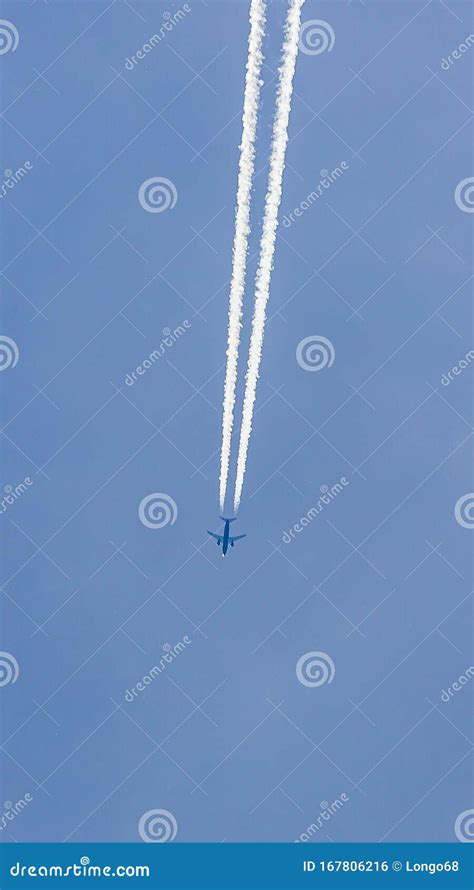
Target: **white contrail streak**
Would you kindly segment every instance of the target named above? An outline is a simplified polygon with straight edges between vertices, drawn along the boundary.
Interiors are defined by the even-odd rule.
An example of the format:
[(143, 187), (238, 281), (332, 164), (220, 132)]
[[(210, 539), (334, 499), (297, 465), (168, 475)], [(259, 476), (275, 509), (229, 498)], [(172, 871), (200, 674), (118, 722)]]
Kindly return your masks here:
[(301, 10), (304, 0), (290, 0), (285, 29), (285, 34), (274, 118), (269, 172), (258, 268), (256, 276), (255, 301), (247, 369), (242, 421), (240, 436), (234, 499), (234, 513), (239, 508), (244, 480), (260, 365), (271, 276), (274, 255), (286, 149), (288, 138), (288, 127), (299, 38)]
[(235, 404), (239, 349), (250, 223), (250, 206), (255, 154), (255, 145), (261, 84), (261, 69), (263, 60), (262, 43), (264, 37), (266, 0), (252, 0), (250, 10), (250, 27), (243, 111), (243, 121), (238, 180), (232, 272), (230, 289), (227, 349), (227, 362), (224, 391), (220, 479), (220, 507), (223, 512), (228, 478)]

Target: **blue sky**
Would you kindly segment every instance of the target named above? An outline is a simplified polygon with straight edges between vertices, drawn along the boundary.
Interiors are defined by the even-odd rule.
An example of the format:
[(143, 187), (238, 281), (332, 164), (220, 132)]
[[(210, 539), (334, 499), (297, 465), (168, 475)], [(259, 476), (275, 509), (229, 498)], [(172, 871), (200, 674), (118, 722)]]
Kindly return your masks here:
[[(2, 514), (2, 648), (20, 671), (3, 689), (3, 800), (16, 801), (29, 791), (34, 799), (8, 828), (16, 840), (135, 841), (141, 816), (153, 808), (171, 812), (178, 825), (177, 841), (295, 841), (317, 817), (322, 802), (349, 799), (312, 841), (455, 840), (455, 818), (470, 807), (471, 722), (467, 684), (444, 701), (441, 696), (471, 665), (472, 522), (468, 499), (464, 525), (456, 520), (455, 506), (472, 488), (472, 420), (472, 208), (467, 185), (456, 203), (456, 186), (472, 176), (472, 49), (458, 50), (473, 29), (470, 4), (455, 2), (305, 2), (302, 17), (335, 38), (324, 52), (298, 54), (281, 218), (302, 205), (327, 172), (346, 164), (342, 174), (289, 225), (280, 227), (248, 471), (236, 531), (248, 534), (224, 562), (205, 529), (219, 527), (217, 494), (228, 297), (248, 20), (248, 3), (195, 0), (188, 5), (139, 2), (43, 2), (3, 3), (11, 49), (1, 54), (2, 169), (16, 173), (2, 200), (2, 331), (19, 350), (2, 376), (2, 488), (11, 495)], [(269, 8), (243, 342), (248, 338), (285, 3), (275, 0)], [(315, 374), (297, 364), (297, 345), (307, 336), (331, 342), (335, 361)], [(151, 178), (166, 179), (174, 206), (155, 214), (139, 204), (140, 185)], [(299, 681), (295, 665), (311, 651), (334, 669), (333, 681), (308, 687)], [(138, 506), (152, 493), (166, 498), (174, 521), (158, 529), (142, 524)], [(124, 696), (185, 636), (192, 640), (131, 703)], [(341, 477), (348, 482), (307, 524), (300, 521)], [(131, 68), (126, 64), (170, 20), (165, 36)], [(447, 386), (441, 378), (464, 361)], [(283, 535), (298, 525), (290, 544)]]

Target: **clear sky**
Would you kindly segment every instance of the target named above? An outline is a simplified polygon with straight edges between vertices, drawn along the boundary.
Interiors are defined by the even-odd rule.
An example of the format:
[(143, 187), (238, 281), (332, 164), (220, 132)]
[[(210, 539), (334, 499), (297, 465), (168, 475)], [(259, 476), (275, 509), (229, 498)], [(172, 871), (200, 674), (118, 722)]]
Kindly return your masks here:
[[(1, 840), (139, 841), (139, 819), (150, 810), (166, 810), (177, 821), (176, 841), (294, 841), (317, 821), (322, 808), (344, 795), (342, 807), (311, 834), (311, 841), (455, 840), (455, 818), (469, 808), (471, 713), (467, 674), (471, 653), (472, 515), (472, 433), (472, 195), (473, 159), (471, 5), (458, 2), (306, 2), (302, 16), (321, 36), (299, 53), (278, 239), (255, 423), (237, 533), (248, 533), (224, 559), (205, 529), (218, 529), (218, 476), (228, 293), (248, 21), (244, 0), (28, 2), (3, 5), (1, 80), (2, 329), (7, 366), (2, 374), (2, 618), (0, 645), (9, 658), (2, 690), (2, 802), (34, 797), (1, 834)], [(275, 0), (269, 10), (243, 344), (247, 341), (285, 3)], [(314, 350), (298, 363), (297, 346), (309, 336), (324, 346), (327, 367), (314, 371)], [(150, 513), (149, 494), (165, 506)], [(303, 671), (315, 659), (321, 674)], [(160, 178), (160, 193), (144, 185)]]

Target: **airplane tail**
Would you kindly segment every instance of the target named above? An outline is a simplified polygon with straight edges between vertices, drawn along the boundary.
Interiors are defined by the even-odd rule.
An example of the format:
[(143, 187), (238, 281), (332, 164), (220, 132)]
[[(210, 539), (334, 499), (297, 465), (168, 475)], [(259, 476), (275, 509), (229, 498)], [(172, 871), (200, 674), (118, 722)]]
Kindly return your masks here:
[(236, 517), (229, 519), (225, 517), (221, 516), (220, 517), (220, 518), (222, 521), (231, 523), (231, 522), (235, 521)]

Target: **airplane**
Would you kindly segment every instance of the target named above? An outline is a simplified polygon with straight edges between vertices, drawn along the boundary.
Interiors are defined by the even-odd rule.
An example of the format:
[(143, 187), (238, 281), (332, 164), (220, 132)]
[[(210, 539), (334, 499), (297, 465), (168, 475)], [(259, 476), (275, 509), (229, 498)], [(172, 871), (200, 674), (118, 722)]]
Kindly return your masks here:
[(214, 532), (207, 530), (208, 534), (216, 540), (219, 547), (222, 541), (222, 555), (224, 558), (228, 550), (229, 546), (234, 547), (234, 542), (246, 537), (245, 534), (234, 536), (230, 536), (230, 523), (234, 521), (236, 517), (229, 519), (224, 517), (220, 517), (225, 524), (222, 536), (214, 533)]

